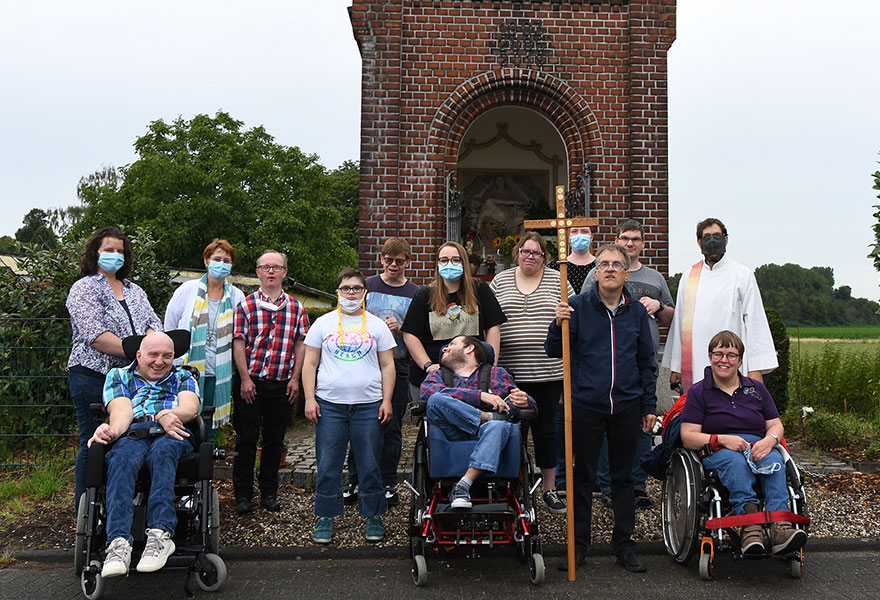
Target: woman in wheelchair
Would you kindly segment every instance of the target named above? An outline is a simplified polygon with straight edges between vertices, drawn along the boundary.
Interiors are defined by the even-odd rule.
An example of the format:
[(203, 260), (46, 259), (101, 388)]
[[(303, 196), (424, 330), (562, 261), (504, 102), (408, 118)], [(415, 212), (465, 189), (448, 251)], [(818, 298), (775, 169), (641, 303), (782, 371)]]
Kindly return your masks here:
[[(704, 450), (703, 466), (716, 470), (721, 483), (728, 490), (733, 515), (739, 515), (759, 512), (759, 499), (755, 489), (756, 480), (760, 484), (764, 500), (764, 511), (787, 511), (789, 497), (783, 458), (775, 448), (783, 435), (783, 427), (773, 400), (764, 384), (738, 373), (745, 347), (742, 341), (734, 332), (721, 331), (712, 338), (709, 345), (710, 366), (705, 369), (704, 379), (690, 388), (681, 418), (681, 439), (685, 447), (694, 450)], [(769, 532), (770, 552), (775, 555), (794, 552), (804, 546), (808, 534), (802, 529), (795, 529), (790, 522), (780, 521), (771, 523)], [(744, 555), (765, 553), (763, 525), (744, 525), (740, 530), (741, 548)]]

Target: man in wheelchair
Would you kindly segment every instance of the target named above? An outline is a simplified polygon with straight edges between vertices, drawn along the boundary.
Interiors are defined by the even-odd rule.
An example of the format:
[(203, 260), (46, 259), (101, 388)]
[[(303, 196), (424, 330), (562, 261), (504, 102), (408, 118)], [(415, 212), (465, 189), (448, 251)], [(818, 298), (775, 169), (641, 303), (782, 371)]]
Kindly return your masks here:
[(132, 541), (133, 498), (138, 474), (144, 464), (149, 468), (151, 482), (148, 500), (146, 545), (136, 571), (151, 572), (162, 568), (175, 549), (172, 538), (177, 522), (174, 501), (174, 481), (179, 459), (193, 450), (185, 423), (195, 418), (200, 408), (196, 381), (188, 371), (173, 366), (174, 346), (171, 338), (164, 333), (150, 332), (143, 339), (132, 365), (111, 369), (104, 384), (103, 401), (109, 416), (108, 422), (101, 424), (88, 443), (113, 444), (104, 457), (107, 468), (106, 498), (107, 510), (106, 531), (109, 542), (101, 574), (105, 578), (127, 574), (131, 557)]
[[(787, 511), (789, 498), (783, 456), (775, 449), (784, 432), (777, 408), (764, 383), (739, 374), (745, 348), (741, 339), (733, 332), (721, 331), (712, 338), (709, 345), (710, 366), (705, 369), (704, 379), (690, 387), (681, 418), (681, 441), (686, 448), (702, 451), (704, 468), (716, 470), (721, 483), (728, 491), (733, 516), (759, 512), (759, 499), (755, 489), (756, 479), (762, 489), (764, 500), (764, 512)], [(770, 553), (787, 554), (797, 551), (806, 544), (807, 534), (803, 529), (796, 529), (787, 521), (771, 522), (769, 531)], [(760, 555), (765, 553), (763, 526), (759, 524), (743, 525), (740, 532), (742, 554)]]
[[(485, 473), (495, 473), (503, 450), (512, 431), (518, 426), (514, 422), (520, 409), (537, 410), (535, 401), (523, 391), (519, 390), (510, 374), (502, 368), (491, 366), (486, 348), (478, 338), (471, 336), (458, 336), (444, 348), (440, 364), (452, 371), (452, 383), (448, 386), (443, 379), (443, 369), (436, 369), (429, 374), (421, 385), (421, 398), (427, 401), (427, 419), (431, 425), (439, 428), (449, 440), (478, 440), (470, 456), (467, 472), (453, 488), (449, 496), (451, 508), (471, 508), (470, 488), (474, 481)], [(488, 391), (480, 391), (480, 371), (489, 368)]]

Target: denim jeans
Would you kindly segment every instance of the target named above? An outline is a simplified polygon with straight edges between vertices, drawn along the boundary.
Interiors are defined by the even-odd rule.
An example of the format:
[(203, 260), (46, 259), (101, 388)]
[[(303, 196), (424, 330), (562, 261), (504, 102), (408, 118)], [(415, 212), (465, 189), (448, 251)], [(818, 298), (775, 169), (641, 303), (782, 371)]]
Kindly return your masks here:
[[(634, 484), (634, 488), (643, 490), (646, 488), (647, 474), (641, 466), (641, 457), (652, 449), (652, 435), (641, 431), (641, 421), (640, 423), (635, 456), (632, 468), (632, 476)], [(596, 483), (603, 492), (610, 490), (610, 481), (608, 457), (608, 448), (607, 439), (603, 439), (596, 476)]]
[(427, 409), (427, 417), (430, 424), (440, 429), (448, 440), (478, 440), (469, 459), (469, 467), (493, 473), (497, 471), (501, 453), (508, 441), (511, 433), (519, 426), (502, 420), (492, 420), (480, 423), (480, 409), (443, 393), (436, 393), (429, 398)]
[[(728, 491), (733, 514), (744, 514), (744, 505), (748, 503), (760, 505), (754, 486), (756, 479), (760, 482), (764, 497), (764, 511), (789, 510), (789, 497), (786, 479), (786, 472), (784, 468), (768, 475), (755, 475), (749, 467), (744, 455), (740, 452), (724, 448), (703, 459), (704, 468), (716, 470), (722, 484)], [(781, 455), (775, 448), (762, 460), (755, 464), (760, 466), (778, 462), (785, 466)], [(734, 434), (751, 443), (760, 440), (758, 436), (746, 434)]]
[(382, 434), (381, 425), (378, 418), (380, 401), (350, 405), (328, 402), (320, 398), (316, 398), (321, 414), (315, 427), (317, 474), (315, 505), (315, 514), (320, 517), (333, 517), (343, 512), (342, 485), (342, 468), (350, 442), (360, 478), (359, 485), (358, 504), (361, 515), (369, 517), (383, 514), (386, 510), (386, 503), (379, 465), (379, 458), (381, 454)]
[[(410, 398), (409, 382), (407, 377), (398, 377), (395, 382), (394, 391), (392, 397), (392, 417), (388, 422), (382, 425), (382, 446), (380, 464), (383, 486), (395, 486), (397, 482), (398, 466), (402, 449), (402, 436), (401, 431), (403, 418)], [(353, 451), (350, 446), (347, 460), (348, 470), (348, 483), (353, 486), (358, 484), (358, 471), (356, 462), (353, 456)]]
[[(188, 439), (178, 440), (169, 435), (134, 439), (124, 435), (115, 442), (105, 456), (107, 468), (106, 500), (107, 506), (107, 542), (119, 537), (126, 538), (130, 544), (133, 540), (131, 533), (135, 484), (140, 470), (146, 463), (151, 479), (149, 495), (147, 501), (147, 528), (161, 529), (173, 535), (177, 522), (174, 504), (174, 484), (178, 460), (194, 450)], [(157, 423), (153, 422), (133, 424), (128, 430), (148, 429)]]
[(75, 510), (78, 510), (79, 500), (86, 487), (88, 448), (87, 443), (94, 433), (99, 423), (95, 421), (89, 407), (92, 403), (102, 403), (102, 398), (104, 379), (87, 375), (71, 370), (68, 374), (68, 380), (71, 398), (74, 405), (79, 431), (79, 449), (75, 466)]

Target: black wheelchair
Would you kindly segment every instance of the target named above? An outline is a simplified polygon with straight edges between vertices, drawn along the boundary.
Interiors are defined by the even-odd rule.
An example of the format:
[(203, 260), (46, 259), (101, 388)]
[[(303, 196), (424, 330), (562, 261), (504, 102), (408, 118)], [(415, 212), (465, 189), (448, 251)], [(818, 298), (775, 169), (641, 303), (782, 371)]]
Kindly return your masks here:
[[(449, 441), (438, 427), (430, 427), (426, 416), (427, 402), (419, 401), (410, 404), (411, 414), (419, 419), (419, 428), (413, 455), (411, 482), (405, 482), (411, 493), (408, 527), (412, 578), (415, 585), (422, 586), (427, 582), (426, 548), (433, 548), (435, 553), (457, 549), (467, 549), (474, 557), (481, 548), (516, 547), (521, 561), (528, 564), (531, 583), (539, 584), (544, 580), (545, 570), (535, 506), (535, 493), (541, 478), (536, 479), (530, 455), (517, 427), (502, 452), (498, 470), (495, 474), (480, 477), (471, 488), (472, 507), (468, 509), (452, 509), (449, 503), (449, 494), (466, 469), (475, 441)], [(534, 418), (534, 411), (520, 410), (517, 417), (520, 421)]]
[(711, 579), (715, 552), (730, 551), (735, 559), (750, 558), (776, 558), (788, 562), (792, 577), (799, 578), (802, 572), (803, 560), (803, 547), (794, 553), (773, 555), (768, 547), (762, 555), (743, 554), (737, 530), (740, 525), (761, 524), (766, 526), (775, 521), (789, 521), (794, 527), (808, 531), (809, 521), (803, 475), (783, 445), (777, 445), (777, 449), (783, 457), (790, 503), (790, 511), (761, 512), (750, 515), (729, 516), (730, 506), (727, 491), (721, 484), (716, 471), (704, 468), (696, 451), (678, 447), (670, 458), (663, 484), (661, 510), (664, 543), (668, 553), (677, 564), (686, 565), (700, 547), (699, 568), (700, 577), (705, 580)]
[[(207, 435), (204, 419), (212, 418), (213, 407), (206, 407), (187, 425), (194, 450), (179, 461), (174, 483), (175, 507), (178, 522), (173, 538), (176, 548), (162, 569), (184, 569), (188, 571), (184, 586), (187, 597), (194, 597), (189, 586), (194, 576), (198, 587), (205, 591), (217, 591), (227, 580), (227, 567), (219, 554), (219, 496), (212, 484), (215, 453), (212, 442)], [(89, 600), (99, 599), (103, 594), (106, 582), (101, 574), (106, 544), (106, 484), (105, 445), (95, 443), (89, 448), (86, 490), (81, 496), (76, 521), (76, 533), (74, 553), (74, 572), (80, 577), (82, 591)], [(148, 470), (144, 467), (139, 474), (135, 488), (134, 505), (131, 533), (134, 538), (132, 560), (139, 556), (144, 549), (148, 493), (150, 482)], [(189, 332), (179, 331), (172, 338), (175, 344), (175, 356), (181, 356), (189, 348)], [(140, 335), (123, 340), (123, 347), (128, 357), (133, 360), (140, 341)], [(95, 404), (90, 407), (97, 420), (103, 421), (107, 416), (102, 404)]]

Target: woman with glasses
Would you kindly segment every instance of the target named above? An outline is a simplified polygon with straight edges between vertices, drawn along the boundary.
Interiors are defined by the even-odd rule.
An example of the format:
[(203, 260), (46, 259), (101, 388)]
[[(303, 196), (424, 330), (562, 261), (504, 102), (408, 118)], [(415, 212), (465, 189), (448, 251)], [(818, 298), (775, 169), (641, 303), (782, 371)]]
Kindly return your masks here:
[(315, 425), (317, 472), (315, 507), (316, 521), (313, 538), (316, 543), (327, 544), (332, 541), (334, 517), (342, 513), (344, 506), (341, 481), (343, 463), (349, 443), (357, 466), (359, 491), (358, 498), (359, 512), (366, 517), (365, 532), (367, 542), (379, 542), (385, 535), (381, 517), (387, 506), (380, 468), (382, 445), (382, 427), (392, 416), (392, 398), (396, 376), (393, 353), (396, 343), (385, 321), (364, 309), (366, 282), (360, 271), (345, 267), (337, 278), (338, 309), (315, 319), (306, 336), (302, 375), (306, 418)]
[(201, 278), (188, 281), (177, 288), (166, 309), (164, 323), (166, 330), (185, 329), (190, 331), (191, 343), (189, 351), (178, 361), (195, 368), (200, 372), (199, 391), (203, 406), (214, 406), (213, 422), (205, 424), (213, 441), (217, 430), (230, 420), (233, 366), (232, 354), (235, 308), (244, 298), (243, 292), (227, 281), (235, 260), (235, 250), (226, 239), (215, 239), (204, 248), (203, 259), (207, 272)]
[(78, 510), (80, 496), (84, 493), (88, 451), (87, 444), (97, 426), (89, 407), (93, 403), (101, 403), (105, 378), (110, 369), (128, 364), (122, 346), (122, 338), (162, 330), (162, 324), (151, 306), (144, 290), (128, 279), (133, 267), (132, 245), (127, 236), (117, 228), (106, 227), (96, 230), (85, 244), (80, 264), (81, 278), (72, 285), (65, 305), (71, 317), (72, 335), (72, 347), (67, 366), (70, 392), (78, 421), (80, 445), (75, 468), (75, 504)]
[(493, 293), (485, 283), (471, 276), (467, 251), (462, 245), (449, 240), (438, 248), (434, 281), (419, 290), (413, 299), (401, 328), (406, 345), (410, 353), (409, 380), (412, 399), (418, 400), (420, 385), (428, 373), (439, 368), (441, 349), (453, 339), (461, 335), (471, 335), (488, 342), (495, 350), (496, 359), (500, 348), (500, 325), (507, 320)]
[[(769, 392), (762, 382), (740, 374), (745, 347), (742, 341), (734, 332), (724, 330), (714, 335), (708, 346), (709, 366), (704, 369), (704, 378), (689, 389), (681, 418), (681, 440), (685, 447), (696, 450), (709, 446), (712, 453), (703, 459), (704, 467), (716, 470), (723, 486), (729, 491), (733, 515), (759, 513), (759, 500), (753, 487), (757, 479), (764, 495), (764, 511), (789, 511), (789, 498), (784, 461), (775, 447), (783, 437), (784, 429), (777, 409)], [(804, 530), (794, 528), (789, 521), (773, 522), (769, 529), (770, 554), (785, 554), (797, 551), (806, 543), (807, 535)], [(742, 554), (765, 554), (763, 525), (746, 525), (740, 531)]]
[[(519, 388), (535, 399), (538, 407), (538, 418), (523, 424), (524, 436), (531, 429), (535, 450), (535, 460), (542, 473), (543, 498), (550, 512), (563, 513), (567, 509), (557, 494), (555, 474), (557, 459), (555, 417), (563, 385), (563, 365), (560, 359), (548, 358), (543, 347), (549, 323), (554, 320), (561, 289), (561, 277), (558, 271), (546, 268), (548, 257), (545, 241), (536, 231), (526, 231), (513, 251), (513, 258), (518, 267), (501, 272), (489, 284), (508, 320), (501, 327), (500, 353), (498, 364), (513, 375)], [(574, 290), (569, 282), (567, 296), (574, 296)]]

